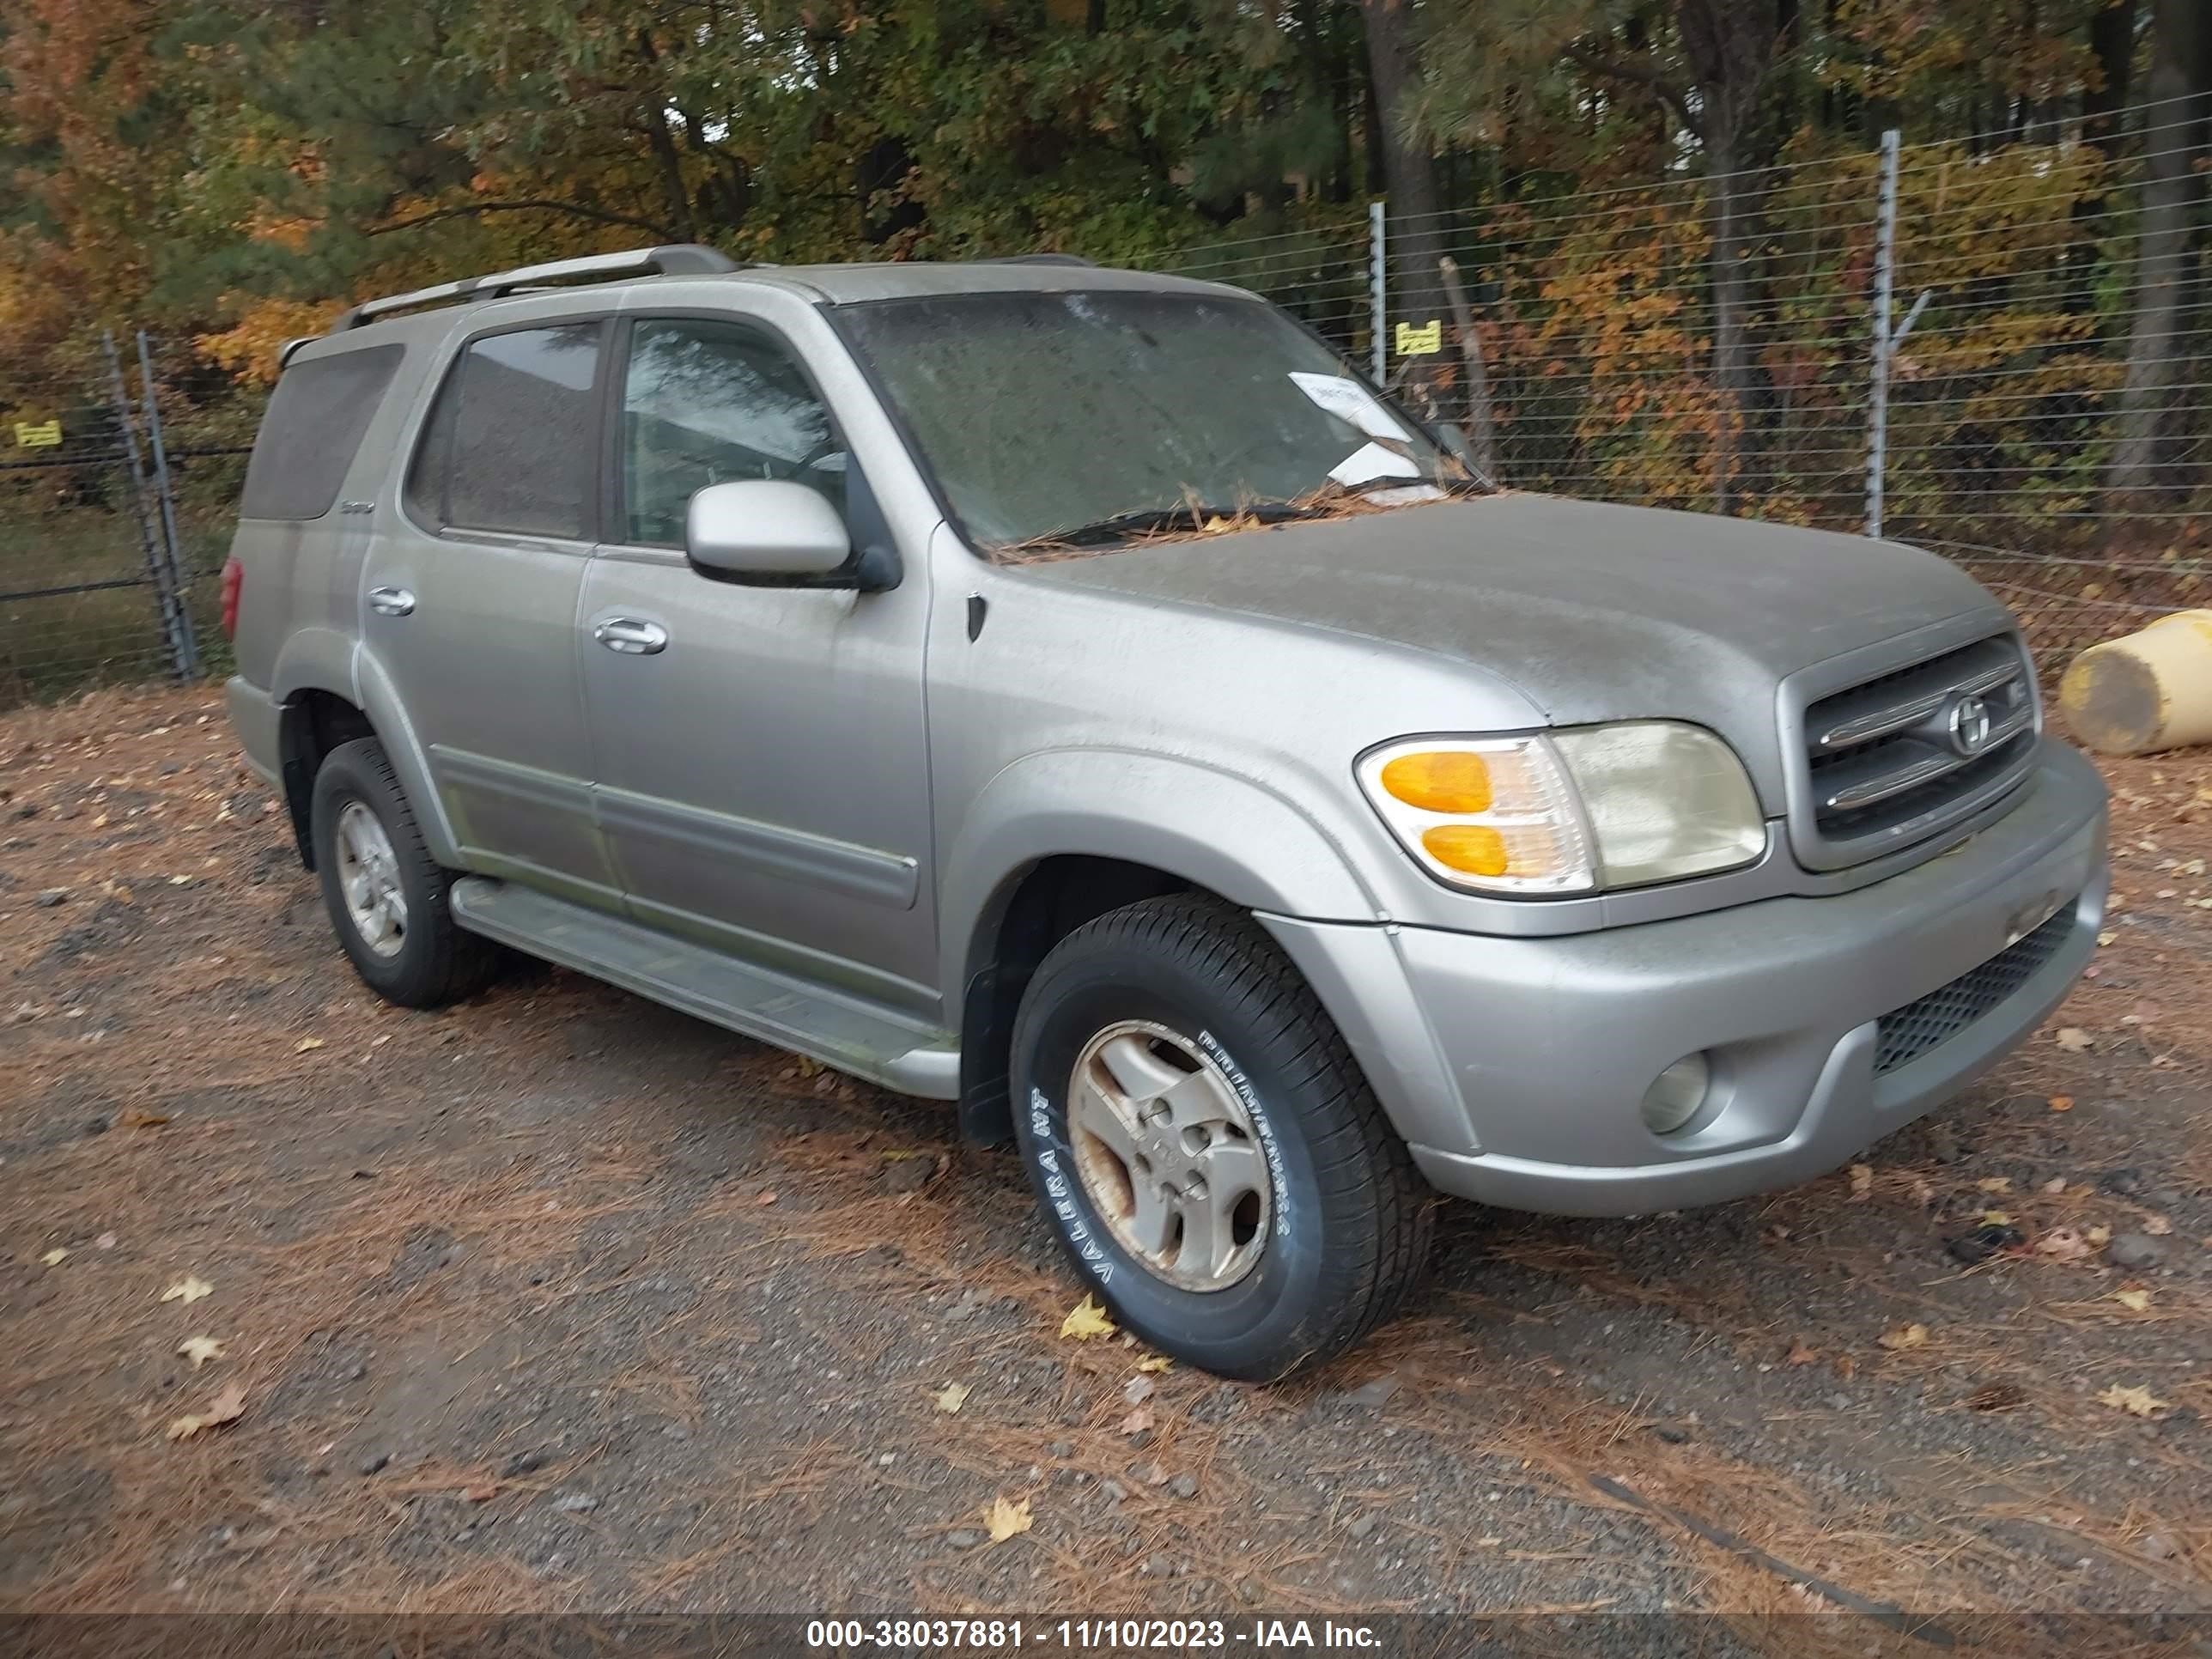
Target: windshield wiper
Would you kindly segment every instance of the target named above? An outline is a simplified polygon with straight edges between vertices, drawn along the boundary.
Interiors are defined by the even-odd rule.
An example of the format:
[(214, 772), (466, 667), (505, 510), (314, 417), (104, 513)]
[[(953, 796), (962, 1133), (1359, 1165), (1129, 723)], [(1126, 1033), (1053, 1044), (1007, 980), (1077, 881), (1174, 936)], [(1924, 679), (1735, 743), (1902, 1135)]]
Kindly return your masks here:
[(1215, 520), (1271, 523), (1322, 515), (1329, 509), (1323, 506), (1285, 501), (1252, 504), (1242, 507), (1183, 503), (1173, 507), (1137, 509), (1038, 537), (1036, 541), (1075, 545), (1111, 542), (1154, 531), (1196, 532)]

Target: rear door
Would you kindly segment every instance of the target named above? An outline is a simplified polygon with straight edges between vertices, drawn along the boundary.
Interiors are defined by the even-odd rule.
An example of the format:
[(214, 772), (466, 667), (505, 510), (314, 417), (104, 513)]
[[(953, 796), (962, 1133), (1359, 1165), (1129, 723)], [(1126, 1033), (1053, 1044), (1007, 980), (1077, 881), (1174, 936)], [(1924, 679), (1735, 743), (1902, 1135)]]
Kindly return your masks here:
[(582, 578), (596, 537), (601, 391), (610, 324), (602, 317), (568, 317), (478, 331), (452, 356), (420, 430), (391, 532), (375, 538), (363, 571), (363, 641), (395, 684), (468, 866), (611, 908), (621, 902), (607, 853), (592, 820), (589, 739), (580, 689), (577, 622)]

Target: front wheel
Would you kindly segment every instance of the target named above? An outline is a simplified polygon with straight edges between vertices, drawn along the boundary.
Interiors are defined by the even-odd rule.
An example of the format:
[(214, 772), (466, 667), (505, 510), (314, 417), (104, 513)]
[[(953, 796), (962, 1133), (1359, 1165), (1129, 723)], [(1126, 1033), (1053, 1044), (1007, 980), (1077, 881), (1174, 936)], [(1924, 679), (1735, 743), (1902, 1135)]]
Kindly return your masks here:
[(1161, 1351), (1225, 1377), (1273, 1381), (1345, 1352), (1395, 1308), (1426, 1263), (1431, 1197), (1328, 1014), (1298, 975), (1249, 915), (1212, 899), (1176, 895), (1133, 904), (1080, 927), (1050, 951), (1025, 991), (1012, 1044), (1017, 1139), (1047, 1219), (1072, 1260), (1122, 1325)]

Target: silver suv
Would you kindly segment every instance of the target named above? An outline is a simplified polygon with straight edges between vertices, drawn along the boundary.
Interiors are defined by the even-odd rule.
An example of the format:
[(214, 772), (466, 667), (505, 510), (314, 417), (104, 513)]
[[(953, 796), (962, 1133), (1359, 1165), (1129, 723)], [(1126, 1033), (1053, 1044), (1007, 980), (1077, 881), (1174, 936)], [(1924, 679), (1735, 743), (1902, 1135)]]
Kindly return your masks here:
[(1275, 1378), (1353, 1344), (1415, 1283), (1437, 1192), (1531, 1210), (1607, 1216), (1716, 1202), (1829, 1171), (1985, 1070), (2062, 1000), (2093, 949), (2106, 893), (2104, 790), (2083, 758), (2044, 734), (2033, 665), (2007, 611), (1960, 569), (1914, 549), (1800, 529), (1498, 492), (1286, 313), (1234, 289), (1058, 260), (740, 269), (706, 248), (668, 247), (505, 272), (362, 305), (289, 356), (250, 465), (225, 595), (239, 662), (228, 702), (248, 757), (281, 791), (347, 956), (375, 992), (413, 1007), (469, 994), (510, 945), (902, 1091), (954, 1101), (968, 1136), (1015, 1144), (1078, 1276), (1147, 1342), (1224, 1376)]

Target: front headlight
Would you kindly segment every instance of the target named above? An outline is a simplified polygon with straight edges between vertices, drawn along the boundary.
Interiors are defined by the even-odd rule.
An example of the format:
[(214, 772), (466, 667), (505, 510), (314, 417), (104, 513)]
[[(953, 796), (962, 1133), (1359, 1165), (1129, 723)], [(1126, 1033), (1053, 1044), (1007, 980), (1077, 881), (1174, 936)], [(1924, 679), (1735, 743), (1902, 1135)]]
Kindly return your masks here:
[(1356, 769), (1367, 797), (1411, 854), (1441, 880), (1471, 890), (1523, 894), (1565, 894), (1656, 883), (1734, 867), (1754, 860), (1765, 844), (1765, 825), (1742, 764), (1724, 742), (1701, 727), (1650, 720), (1517, 738), (1446, 738), (1407, 740), (1369, 751)]

